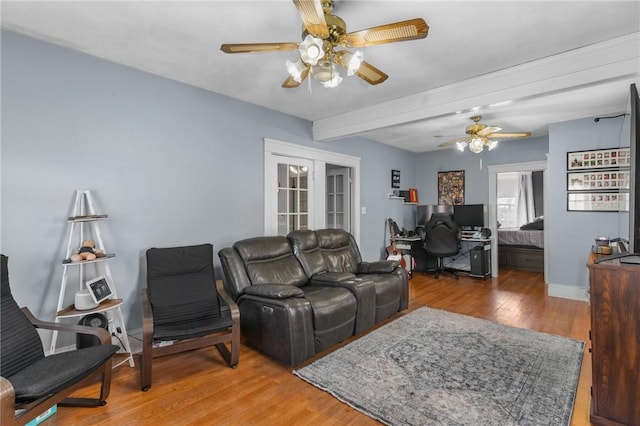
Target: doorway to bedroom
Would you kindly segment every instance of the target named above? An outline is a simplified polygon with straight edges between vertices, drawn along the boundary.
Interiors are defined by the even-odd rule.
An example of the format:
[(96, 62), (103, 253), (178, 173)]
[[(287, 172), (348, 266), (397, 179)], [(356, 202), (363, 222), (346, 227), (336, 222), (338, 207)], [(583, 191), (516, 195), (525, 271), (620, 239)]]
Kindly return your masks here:
[(499, 268), (544, 272), (544, 172), (540, 170), (530, 170), (524, 171), (497, 173), (497, 206), (498, 264)]
[(548, 239), (545, 227), (545, 212), (547, 208), (547, 161), (531, 162), (489, 166), (489, 222), (492, 233), (492, 276), (497, 276), (502, 268), (532, 271), (544, 273), (546, 282), (546, 268), (548, 255), (545, 251), (545, 246)]

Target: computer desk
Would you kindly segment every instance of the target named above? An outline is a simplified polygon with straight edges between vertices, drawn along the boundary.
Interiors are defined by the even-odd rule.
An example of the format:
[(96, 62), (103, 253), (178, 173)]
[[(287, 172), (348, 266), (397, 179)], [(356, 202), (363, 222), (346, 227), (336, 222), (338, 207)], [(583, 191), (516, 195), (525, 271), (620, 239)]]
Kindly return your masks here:
[[(457, 255), (443, 259), (445, 267), (467, 273), (471, 276), (485, 278), (491, 275), (491, 240), (487, 238), (461, 237), (461, 239), (461, 250)], [(418, 236), (404, 237), (396, 236), (396, 248), (401, 251), (403, 256), (405, 256), (406, 269), (410, 279), (416, 265), (414, 252), (415, 254), (420, 250), (424, 251), (423, 240)], [(483, 247), (483, 252), (482, 256), (487, 258), (480, 259), (481, 264), (474, 263), (475, 268), (472, 268), (472, 249), (479, 245)], [(478, 267), (483, 265), (485, 267)]]
[[(455, 256), (444, 258), (444, 266), (462, 272), (467, 272), (471, 276), (485, 278), (491, 275), (491, 239), (485, 238), (464, 237), (464, 235), (461, 240), (461, 248), (459, 253)], [(482, 246), (482, 259), (474, 259), (472, 264), (472, 250), (478, 246)]]

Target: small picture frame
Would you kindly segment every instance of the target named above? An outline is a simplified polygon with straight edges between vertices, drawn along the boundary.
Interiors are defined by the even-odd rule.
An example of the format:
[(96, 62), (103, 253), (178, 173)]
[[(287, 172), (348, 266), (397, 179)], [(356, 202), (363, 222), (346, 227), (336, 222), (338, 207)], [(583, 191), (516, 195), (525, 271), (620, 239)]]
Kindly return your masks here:
[(400, 170), (393, 170), (392, 168), (391, 173), (391, 188), (400, 188)]
[(92, 298), (95, 303), (99, 304), (103, 301), (110, 298), (113, 293), (106, 279), (103, 275), (94, 279), (87, 281), (86, 285)]

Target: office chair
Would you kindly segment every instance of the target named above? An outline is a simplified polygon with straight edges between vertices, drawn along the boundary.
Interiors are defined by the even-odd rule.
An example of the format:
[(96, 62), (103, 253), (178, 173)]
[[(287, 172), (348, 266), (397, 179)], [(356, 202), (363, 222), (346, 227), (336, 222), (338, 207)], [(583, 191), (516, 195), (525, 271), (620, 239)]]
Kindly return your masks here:
[(437, 279), (443, 272), (451, 272), (456, 278), (459, 278), (458, 272), (444, 266), (443, 258), (454, 256), (459, 254), (461, 237), (458, 225), (454, 222), (451, 214), (445, 213), (434, 213), (426, 224), (424, 229), (425, 235), (424, 241), (426, 253), (437, 258), (435, 273)]

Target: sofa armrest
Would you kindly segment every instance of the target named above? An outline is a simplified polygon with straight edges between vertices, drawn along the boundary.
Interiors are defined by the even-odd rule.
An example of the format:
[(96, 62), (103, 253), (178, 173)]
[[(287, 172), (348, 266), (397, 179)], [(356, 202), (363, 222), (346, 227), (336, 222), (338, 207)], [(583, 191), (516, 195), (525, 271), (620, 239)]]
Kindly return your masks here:
[(245, 294), (239, 296), (238, 303), (241, 313), (240, 317), (242, 334), (249, 343), (263, 352), (283, 362), (293, 366), (312, 357), (315, 353), (313, 321), (311, 304), (303, 297), (292, 297), (281, 299), (275, 299)]
[(393, 260), (380, 260), (382, 261), (366, 262), (361, 262), (359, 265), (359, 274), (378, 273), (392, 273), (400, 264), (400, 262)]
[(284, 299), (294, 297), (304, 297), (304, 292), (299, 288), (293, 285), (275, 284), (261, 284), (247, 287), (244, 290), (244, 294), (253, 296), (262, 297), (270, 299)]
[(355, 280), (356, 276), (354, 274), (347, 272), (328, 272), (324, 273), (317, 274), (311, 277), (310, 282), (311, 285), (321, 285), (325, 284), (338, 283)]

